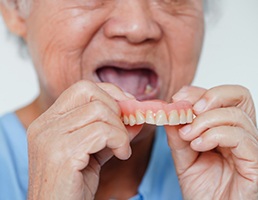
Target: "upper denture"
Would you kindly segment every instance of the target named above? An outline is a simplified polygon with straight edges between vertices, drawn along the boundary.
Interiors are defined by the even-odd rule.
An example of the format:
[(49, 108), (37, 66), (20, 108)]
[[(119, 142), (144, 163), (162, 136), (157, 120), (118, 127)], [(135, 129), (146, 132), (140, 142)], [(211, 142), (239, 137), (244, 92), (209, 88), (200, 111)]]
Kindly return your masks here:
[(141, 124), (145, 123), (152, 124), (159, 126), (166, 125), (177, 125), (182, 124), (191, 123), (193, 119), (193, 115), (192, 106), (190, 102), (186, 101), (182, 101), (174, 103), (167, 103), (163, 101), (158, 100), (142, 101), (142, 102), (135, 100), (130, 100), (126, 101), (122, 101), (118, 102), (121, 109), (122, 114), (122, 118), (125, 125), (129, 125), (132, 126)]

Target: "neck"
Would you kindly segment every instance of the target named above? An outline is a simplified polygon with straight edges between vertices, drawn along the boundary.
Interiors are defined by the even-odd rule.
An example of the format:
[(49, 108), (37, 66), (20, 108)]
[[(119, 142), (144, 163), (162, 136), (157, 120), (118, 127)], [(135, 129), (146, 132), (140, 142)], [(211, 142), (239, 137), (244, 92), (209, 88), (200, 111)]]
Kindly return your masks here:
[(47, 108), (42, 107), (42, 104), (40, 102), (40, 98), (35, 99), (32, 103), (27, 106), (20, 109), (16, 111), (16, 114), (25, 128), (26, 129), (28, 128), (30, 124), (44, 112)]

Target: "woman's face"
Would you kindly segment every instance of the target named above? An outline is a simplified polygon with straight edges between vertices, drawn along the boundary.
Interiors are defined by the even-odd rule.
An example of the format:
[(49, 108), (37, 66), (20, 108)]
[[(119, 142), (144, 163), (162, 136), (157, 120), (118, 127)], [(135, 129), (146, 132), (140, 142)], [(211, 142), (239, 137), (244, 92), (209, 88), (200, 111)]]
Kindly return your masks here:
[(141, 100), (157, 98), (167, 100), (181, 87), (191, 82), (195, 72), (201, 49), (203, 37), (203, 0), (75, 0), (71, 1), (63, 0), (39, 0), (34, 2), (31, 14), (25, 20), (27, 32), (25, 38), (40, 81), (41, 92), (48, 100), (53, 101), (70, 85), (80, 80), (85, 79), (97, 82), (112, 82), (126, 91), (134, 95)]

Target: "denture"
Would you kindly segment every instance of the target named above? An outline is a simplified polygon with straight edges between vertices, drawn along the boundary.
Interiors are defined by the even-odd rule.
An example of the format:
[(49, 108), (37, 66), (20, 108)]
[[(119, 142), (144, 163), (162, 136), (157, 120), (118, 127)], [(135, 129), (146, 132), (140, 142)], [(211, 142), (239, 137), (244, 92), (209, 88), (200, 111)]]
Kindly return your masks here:
[(176, 125), (190, 123), (193, 121), (193, 116), (192, 105), (187, 101), (182, 101), (174, 103), (167, 103), (163, 101), (159, 100), (143, 101), (142, 102), (135, 100), (129, 100), (123, 101), (118, 102), (122, 112), (122, 120), (125, 125), (129, 125), (131, 126), (138, 125), (146, 123), (158, 126), (169, 125)]

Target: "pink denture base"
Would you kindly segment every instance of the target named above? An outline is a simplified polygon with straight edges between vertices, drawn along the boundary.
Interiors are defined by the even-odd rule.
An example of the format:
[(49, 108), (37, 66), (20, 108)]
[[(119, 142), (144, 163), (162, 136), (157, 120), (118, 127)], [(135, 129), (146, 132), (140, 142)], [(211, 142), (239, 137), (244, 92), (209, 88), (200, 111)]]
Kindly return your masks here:
[(173, 110), (178, 110), (176, 111), (192, 109), (192, 106), (190, 102), (186, 101), (182, 101), (174, 103), (168, 103), (160, 100), (156, 100), (142, 101), (142, 102), (135, 100), (128, 100), (126, 101), (122, 101), (118, 102), (119, 105), (121, 109), (122, 114), (127, 115), (133, 114), (134, 113), (138, 110), (144, 112), (145, 112), (148, 110), (150, 110), (154, 112), (155, 113), (159, 111), (159, 110), (163, 110), (167, 113), (171, 112)]

